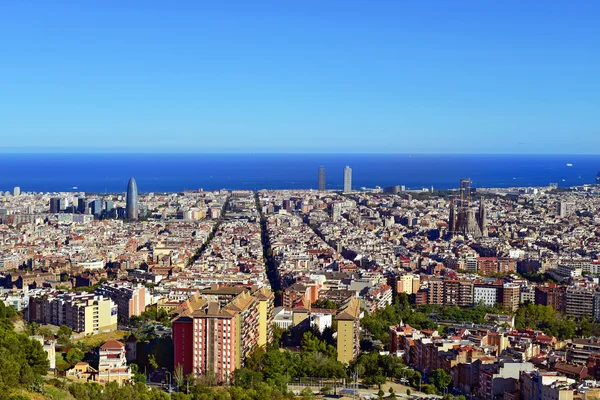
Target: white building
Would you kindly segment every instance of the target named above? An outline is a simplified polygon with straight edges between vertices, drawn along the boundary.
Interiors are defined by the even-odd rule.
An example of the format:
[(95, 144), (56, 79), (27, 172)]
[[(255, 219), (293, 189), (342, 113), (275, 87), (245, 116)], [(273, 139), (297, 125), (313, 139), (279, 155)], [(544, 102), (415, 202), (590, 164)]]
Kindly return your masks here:
[(126, 352), (124, 344), (115, 340), (110, 340), (100, 347), (99, 354), (98, 382), (106, 384), (112, 382), (116, 382), (121, 385), (130, 381), (132, 377), (131, 369), (128, 367), (126, 357)]
[(483, 304), (487, 306), (493, 306), (497, 303), (497, 298), (498, 288), (494, 287), (484, 286), (474, 286), (473, 291), (473, 304), (476, 305)]

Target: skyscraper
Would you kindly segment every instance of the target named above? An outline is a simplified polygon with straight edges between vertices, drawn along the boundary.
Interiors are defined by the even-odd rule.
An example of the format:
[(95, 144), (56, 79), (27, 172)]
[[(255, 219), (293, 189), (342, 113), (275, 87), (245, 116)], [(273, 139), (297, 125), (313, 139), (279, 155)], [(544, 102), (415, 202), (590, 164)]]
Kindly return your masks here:
[(321, 166), (320, 168), (319, 166), (318, 181), (318, 190), (321, 191), (325, 191), (326, 189), (326, 172), (325, 167)]
[(344, 169), (344, 193), (348, 193), (352, 191), (352, 169), (348, 166), (347, 165)]
[(54, 214), (60, 212), (60, 208), (61, 198), (55, 197), (54, 197), (50, 199), (50, 213)]
[(20, 187), (14, 187), (13, 192), (13, 196), (17, 197), (20, 196), (21, 191)]
[(137, 185), (135, 179), (131, 178), (128, 183), (127, 193), (126, 200), (126, 218), (130, 220), (137, 220), (139, 215), (138, 192)]

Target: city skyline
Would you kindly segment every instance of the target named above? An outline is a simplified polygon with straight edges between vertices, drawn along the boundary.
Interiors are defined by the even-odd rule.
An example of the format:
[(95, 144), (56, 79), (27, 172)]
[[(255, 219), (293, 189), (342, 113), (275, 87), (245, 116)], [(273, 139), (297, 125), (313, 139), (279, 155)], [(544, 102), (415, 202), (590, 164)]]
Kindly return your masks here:
[(6, 21), (0, 26), (8, 61), (0, 67), (4, 79), (0, 128), (5, 134), (0, 152), (72, 152), (96, 149), (111, 152), (133, 149), (139, 152), (319, 152), (426, 153), (514, 153), (523, 154), (590, 153), (600, 146), (597, 112), (599, 85), (596, 75), (600, 62), (596, 47), (598, 2), (584, 1), (571, 4), (508, 1), (492, 5), (468, 0), (450, 5), (446, 2), (354, 2), (338, 8), (338, 3), (310, 1), (296, 3), (231, 1), (227, 2), (190, 2), (177, 5), (97, 2), (75, 3), (12, 3), (2, 6)]

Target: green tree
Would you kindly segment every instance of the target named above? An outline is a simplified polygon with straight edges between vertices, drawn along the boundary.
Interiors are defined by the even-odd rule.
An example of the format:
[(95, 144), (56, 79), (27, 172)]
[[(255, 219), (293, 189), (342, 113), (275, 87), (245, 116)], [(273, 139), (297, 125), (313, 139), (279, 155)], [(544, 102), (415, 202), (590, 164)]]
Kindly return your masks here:
[(450, 384), (452, 380), (451, 376), (442, 369), (435, 369), (431, 374), (429, 380), (440, 392), (443, 392)]
[(65, 336), (70, 338), (73, 333), (72, 329), (65, 325), (61, 325), (58, 330), (57, 332), (57, 336)]
[(179, 390), (181, 390), (182, 387), (185, 381), (185, 378), (182, 365), (178, 364), (175, 369), (174, 373), (173, 374), (173, 378)]
[(68, 362), (72, 365), (74, 365), (82, 361), (85, 356), (85, 355), (82, 351), (77, 348), (71, 348), (67, 353), (65, 358), (66, 358), (67, 363)]
[(28, 326), (28, 331), (30, 336), (37, 335), (39, 327), (39, 325), (35, 322), (31, 322)]
[(155, 357), (153, 354), (151, 354), (148, 359), (149, 366), (154, 370), (157, 370), (159, 367)]
[(332, 393), (333, 392), (333, 388), (329, 386), (325, 386), (320, 389), (320, 393), (325, 396), (326, 396)]
[(304, 400), (314, 400), (315, 398), (315, 397), (312, 390), (309, 388), (304, 388), (300, 393), (301, 399)]
[(436, 387), (432, 384), (423, 384), (421, 390), (423, 393), (428, 394), (436, 394), (438, 393)]

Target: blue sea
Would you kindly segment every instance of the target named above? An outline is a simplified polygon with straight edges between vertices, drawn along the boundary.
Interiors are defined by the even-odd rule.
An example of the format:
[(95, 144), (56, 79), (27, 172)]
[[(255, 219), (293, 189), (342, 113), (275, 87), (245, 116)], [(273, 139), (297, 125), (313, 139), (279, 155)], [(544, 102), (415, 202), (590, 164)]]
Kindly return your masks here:
[(170, 192), (201, 188), (205, 190), (224, 189), (298, 189), (317, 188), (318, 166), (326, 167), (328, 189), (341, 189), (343, 185), (343, 168), (348, 165), (353, 169), (353, 188), (400, 185), (413, 189), (433, 186), (438, 189), (456, 188), (460, 178), (471, 177), (474, 187), (544, 186), (556, 182), (562, 187), (593, 183), (600, 168), (600, 155), (473, 155), (339, 154), (95, 154), (0, 154), (0, 190), (7, 191), (18, 185), (24, 191), (48, 192), (73, 190), (97, 193), (112, 193), (125, 192), (129, 177), (135, 177), (140, 192)]

